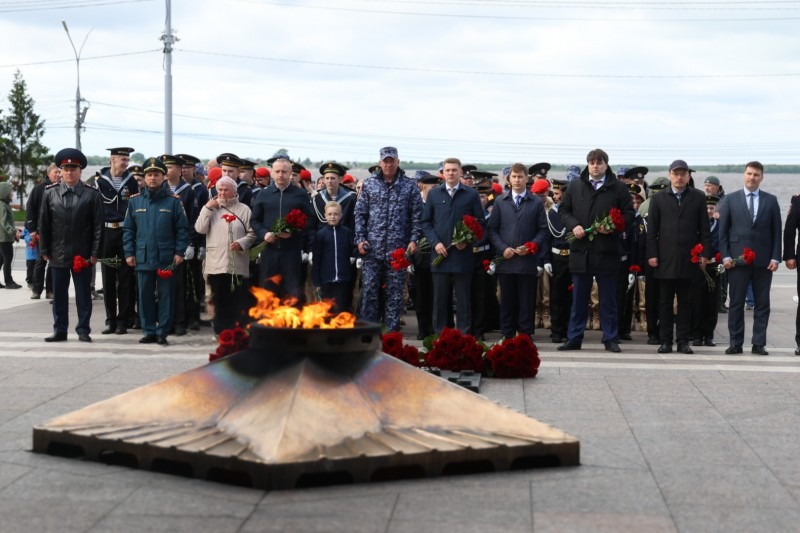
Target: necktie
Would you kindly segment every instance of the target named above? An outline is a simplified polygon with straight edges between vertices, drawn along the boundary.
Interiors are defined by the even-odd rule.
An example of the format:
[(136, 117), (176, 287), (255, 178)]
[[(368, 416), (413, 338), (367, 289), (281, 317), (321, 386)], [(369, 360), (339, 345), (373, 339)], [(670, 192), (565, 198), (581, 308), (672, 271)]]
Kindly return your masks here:
[(680, 207), (681, 201), (681, 194), (676, 192), (675, 197), (677, 201), (677, 203)]
[(748, 193), (749, 199), (748, 207), (751, 219), (751, 221), (755, 221), (754, 197), (754, 193)]
[(456, 189), (454, 188), (448, 188), (448, 192), (451, 197), (453, 197), (454, 194)]
[(521, 195), (517, 195), (514, 199), (515, 207), (518, 208), (519, 208), (521, 201), (522, 197)]
[(595, 190), (596, 190), (602, 185), (602, 181), (594, 181), (592, 182)]

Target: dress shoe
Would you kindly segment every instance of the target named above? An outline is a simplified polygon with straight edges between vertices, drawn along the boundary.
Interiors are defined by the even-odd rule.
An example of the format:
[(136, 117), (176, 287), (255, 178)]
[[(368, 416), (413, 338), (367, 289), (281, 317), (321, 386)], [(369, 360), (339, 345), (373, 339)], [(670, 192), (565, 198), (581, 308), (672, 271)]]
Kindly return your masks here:
[(714, 347), (716, 346), (716, 342), (711, 338), (707, 338), (704, 342), (704, 346), (709, 347)]
[(730, 346), (729, 348), (725, 350), (725, 353), (730, 355), (731, 354), (742, 354), (743, 352), (742, 347), (740, 346)]
[(557, 347), (557, 351), (562, 351), (581, 350), (581, 342), (577, 341), (571, 341), (569, 340)]
[(673, 350), (671, 341), (670, 343), (665, 343), (661, 344), (657, 351), (659, 353), (671, 353)]
[(554, 335), (556, 336), (551, 336), (551, 341), (556, 344), (558, 344), (563, 343), (567, 341), (566, 337), (558, 336), (560, 335)]
[(692, 354), (694, 353), (688, 343), (680, 343), (678, 344), (677, 345), (677, 352), (684, 354)]
[(78, 337), (80, 341), (85, 342), (91, 343), (93, 341), (88, 333), (79, 333)]
[(752, 353), (757, 355), (764, 356), (769, 355), (769, 353), (765, 348), (763, 345), (752, 345)]
[(22, 288), (22, 286), (18, 284), (12, 280), (12, 281), (6, 283), (5, 288), (8, 289), (18, 289)]
[(703, 346), (704, 344), (704, 343), (703, 339), (695, 339), (692, 343), (693, 346)]
[(151, 334), (150, 335), (146, 335), (139, 339), (139, 343), (143, 344), (147, 344), (156, 343), (158, 339), (157, 335)]
[(105, 335), (112, 334), (116, 332), (117, 328), (115, 324), (109, 324), (106, 328), (101, 331), (101, 334)]
[(624, 333), (619, 335), (620, 340), (629, 341), (631, 341), (632, 340), (632, 336), (628, 333)]
[(141, 325), (139, 320), (137, 319), (135, 319), (131, 327), (132, 329), (137, 330), (141, 329)]
[(101, 295), (98, 291), (92, 290), (91, 292), (91, 296), (92, 300), (102, 300), (103, 298), (102, 293)]
[(45, 297), (47, 298), (45, 299), (51, 300), (53, 299), (53, 295), (52, 291), (46, 291)]
[(195, 331), (199, 331), (200, 327), (199, 322), (197, 321), (193, 321), (189, 324), (188, 329)]
[(123, 326), (118, 326), (116, 329), (115, 333), (118, 335), (120, 335), (127, 334), (127, 327)]
[(609, 341), (604, 343), (605, 349), (607, 351), (615, 353), (619, 353), (622, 351), (621, 350), (618, 343), (613, 341)]
[(659, 345), (661, 344), (659, 339), (658, 338), (658, 337), (653, 336), (649, 336), (648, 339), (647, 344), (650, 345)]
[(800, 356), (800, 347), (797, 347), (794, 352), (794, 353), (796, 356)]
[(166, 337), (164, 336), (159, 336), (157, 339), (157, 343), (160, 345), (168, 345), (168, 342)]
[(33, 292), (31, 295), (30, 299), (32, 299), (37, 300), (41, 298), (41, 293), (39, 292)]
[(4, 284), (0, 282), (0, 289), (5, 288), (5, 285)]
[(65, 332), (55, 332), (54, 334), (50, 336), (45, 338), (45, 342), (59, 342), (66, 341), (67, 339), (67, 333)]
[(183, 336), (187, 334), (187, 330), (186, 327), (182, 326), (176, 326), (175, 329), (175, 335), (178, 336)]
[(723, 305), (724, 306), (720, 306), (718, 310), (718, 313), (723, 314), (727, 314), (728, 312), (728, 308)]

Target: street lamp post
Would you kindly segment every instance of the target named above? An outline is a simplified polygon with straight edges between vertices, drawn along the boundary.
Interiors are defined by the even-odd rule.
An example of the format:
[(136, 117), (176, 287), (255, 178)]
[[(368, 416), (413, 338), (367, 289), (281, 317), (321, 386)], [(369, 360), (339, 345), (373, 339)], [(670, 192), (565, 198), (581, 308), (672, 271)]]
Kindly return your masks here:
[(92, 30), (87, 33), (79, 49), (76, 49), (71, 37), (66, 21), (62, 21), (62, 25), (68, 37), (70, 43), (73, 49), (76, 61), (77, 75), (77, 83), (75, 107), (76, 118), (75, 121), (75, 133), (76, 139), (74, 147), (81, 151), (81, 129), (89, 107), (85, 107), (81, 112), (81, 102), (82, 100), (80, 92), (80, 57), (84, 46)]

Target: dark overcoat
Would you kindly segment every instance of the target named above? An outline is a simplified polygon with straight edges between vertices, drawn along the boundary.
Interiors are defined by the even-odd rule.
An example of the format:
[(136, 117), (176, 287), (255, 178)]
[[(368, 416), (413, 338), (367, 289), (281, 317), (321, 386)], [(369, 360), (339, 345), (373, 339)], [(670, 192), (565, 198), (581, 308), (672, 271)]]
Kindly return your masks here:
[(455, 246), (450, 247), (455, 227), (458, 222), (462, 220), (464, 215), (474, 216), (481, 225), (485, 228), (485, 220), (478, 193), (474, 189), (460, 185), (452, 197), (447, 191), (445, 183), (429, 191), (423, 210), (421, 224), (423, 233), (431, 245), (431, 252), (432, 262), (437, 256), (435, 251), (436, 245), (441, 242), (447, 247), (448, 256), (437, 266), (431, 266), (432, 273), (470, 273), (474, 271), (473, 247), (474, 243), (469, 243), (464, 250), (458, 250)]
[(509, 260), (502, 261), (497, 267), (496, 272), (506, 274), (536, 274), (540, 258), (547, 252), (546, 247), (548, 243), (549, 231), (543, 202), (536, 196), (527, 191), (521, 201), (519, 208), (515, 208), (512, 191), (507, 191), (496, 200), (491, 215), (487, 222), (487, 226), (490, 242), (500, 256), (506, 248), (517, 248), (527, 242), (536, 242), (539, 252), (535, 255), (516, 256)]

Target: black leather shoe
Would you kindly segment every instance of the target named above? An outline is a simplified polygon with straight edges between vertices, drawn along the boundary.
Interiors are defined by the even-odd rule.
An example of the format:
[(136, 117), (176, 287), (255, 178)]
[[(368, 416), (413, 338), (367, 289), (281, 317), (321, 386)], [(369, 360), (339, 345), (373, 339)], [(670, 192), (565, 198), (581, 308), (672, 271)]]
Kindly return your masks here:
[(115, 324), (109, 324), (106, 328), (101, 331), (101, 334), (106, 335), (110, 334), (114, 334), (116, 332), (117, 328)]
[(763, 345), (753, 345), (752, 348), (752, 353), (757, 355), (764, 356), (769, 355), (769, 353), (765, 348)]
[(575, 341), (569, 341), (569, 340), (557, 347), (557, 351), (562, 351), (581, 350), (581, 342)]
[(23, 287), (12, 280), (11, 282), (7, 282), (5, 286), (6, 289), (19, 289)]
[(727, 354), (742, 354), (743, 350), (741, 346), (730, 346), (729, 348), (725, 350), (726, 355)]
[(558, 336), (560, 335), (554, 335), (556, 336), (551, 336), (551, 342), (555, 343), (556, 344), (560, 344), (568, 341), (567, 340), (566, 337)]
[(672, 344), (671, 342), (669, 343), (665, 343), (661, 344), (657, 351), (659, 353), (670, 353), (674, 350), (672, 348)]
[(692, 354), (694, 353), (688, 343), (680, 343), (678, 344), (677, 345), (677, 352), (684, 354)]
[(797, 347), (794, 352), (794, 353), (796, 356), (800, 356), (800, 347)]
[(647, 344), (650, 345), (659, 345), (661, 344), (659, 339), (658, 338), (658, 337), (653, 336), (649, 336), (648, 339)]
[(707, 338), (704, 342), (704, 346), (709, 347), (714, 347), (716, 346), (716, 342), (712, 339), (711, 338)]
[(704, 344), (704, 343), (703, 339), (695, 339), (692, 343), (693, 346), (703, 346)]
[(178, 336), (183, 336), (187, 334), (187, 330), (186, 327), (182, 326), (176, 326), (175, 329), (175, 335)]
[(619, 339), (622, 340), (626, 341), (630, 341), (632, 340), (632, 336), (631, 335), (627, 333), (624, 333), (619, 335)]
[(605, 349), (607, 351), (617, 353), (621, 353), (621, 350), (618, 343), (613, 341), (609, 341), (604, 343)]
[(160, 345), (168, 345), (168, 342), (166, 337), (164, 336), (159, 336), (157, 339), (157, 343)]
[(93, 341), (88, 333), (79, 333), (78, 337), (80, 341), (85, 342), (91, 343)]
[(150, 335), (146, 335), (141, 338), (140, 337), (139, 343), (144, 344), (156, 343), (158, 339), (156, 335), (152, 334)]
[(44, 339), (45, 342), (59, 342), (66, 341), (67, 339), (67, 333), (63, 332), (57, 332), (52, 335)]
[(118, 335), (120, 335), (127, 334), (127, 327), (123, 326), (118, 326), (116, 329), (115, 333)]

